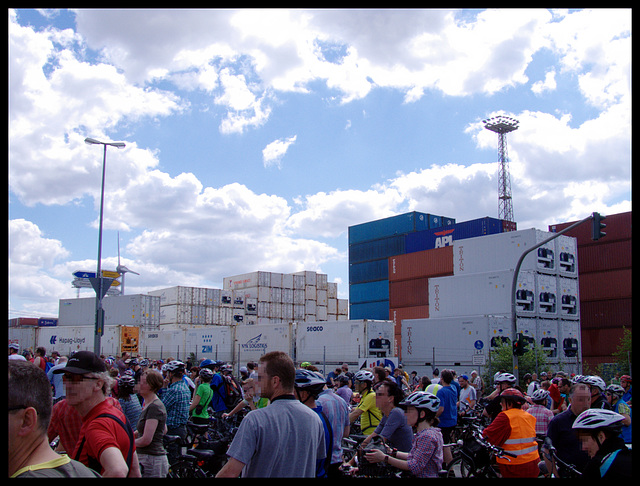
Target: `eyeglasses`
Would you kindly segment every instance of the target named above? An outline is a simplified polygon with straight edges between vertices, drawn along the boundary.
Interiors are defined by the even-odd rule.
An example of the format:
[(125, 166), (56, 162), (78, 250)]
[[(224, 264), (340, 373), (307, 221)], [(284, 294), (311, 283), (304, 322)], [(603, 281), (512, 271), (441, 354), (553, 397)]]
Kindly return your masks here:
[(10, 407), (8, 408), (8, 412), (19, 410), (25, 409), (29, 407), (26, 406), (13, 406), (15, 407)]

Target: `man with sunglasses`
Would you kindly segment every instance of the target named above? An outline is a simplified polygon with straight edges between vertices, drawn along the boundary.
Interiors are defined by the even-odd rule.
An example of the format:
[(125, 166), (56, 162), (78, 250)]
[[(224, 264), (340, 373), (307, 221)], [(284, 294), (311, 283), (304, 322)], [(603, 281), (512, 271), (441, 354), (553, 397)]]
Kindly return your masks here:
[(55, 374), (64, 373), (63, 379), (65, 386), (67, 403), (78, 411), (82, 419), (82, 429), (72, 457), (98, 472), (104, 477), (140, 477), (139, 464), (131, 428), (127, 421), (126, 416), (107, 399), (113, 379), (109, 375), (103, 360), (92, 351), (79, 351), (69, 358), (66, 366), (55, 371)]
[(50, 446), (47, 435), (47, 429), (51, 415), (52, 401), (52, 393), (50, 384), (45, 372), (32, 363), (22, 360), (13, 360), (9, 362), (8, 379), (8, 477), (34, 478), (99, 477), (96, 473), (80, 463), (71, 459), (65, 454), (58, 454)]

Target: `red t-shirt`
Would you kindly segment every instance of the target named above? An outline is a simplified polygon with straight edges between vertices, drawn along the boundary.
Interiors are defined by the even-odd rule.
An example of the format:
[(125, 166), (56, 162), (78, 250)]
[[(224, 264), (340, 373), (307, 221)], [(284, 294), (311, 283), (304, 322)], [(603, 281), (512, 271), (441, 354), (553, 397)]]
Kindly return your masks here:
[(555, 409), (559, 408), (562, 403), (563, 403), (564, 399), (561, 395), (561, 394), (558, 387), (555, 383), (552, 383), (549, 387), (548, 392), (549, 390), (549, 394), (553, 401), (552, 408)]
[[(112, 404), (111, 400), (105, 400), (93, 408), (83, 419), (83, 423), (75, 450), (72, 457), (90, 467), (96, 465), (91, 459), (99, 460), (102, 453), (109, 447), (116, 447), (122, 452), (123, 458), (126, 462), (131, 445), (135, 453), (135, 442), (131, 444), (127, 431), (117, 421), (109, 417), (97, 417), (101, 414), (108, 413), (117, 417), (126, 425), (126, 419), (124, 413)], [(104, 469), (100, 467), (100, 473), (104, 474)], [(82, 449), (78, 457), (80, 446)]]

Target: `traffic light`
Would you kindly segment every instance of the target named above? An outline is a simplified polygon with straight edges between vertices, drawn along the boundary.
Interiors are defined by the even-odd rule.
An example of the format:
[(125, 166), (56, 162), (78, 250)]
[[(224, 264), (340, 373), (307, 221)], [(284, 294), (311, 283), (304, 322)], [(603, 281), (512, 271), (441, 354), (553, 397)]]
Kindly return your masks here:
[(526, 343), (524, 339), (524, 337), (522, 333), (517, 333), (516, 338), (513, 343), (513, 354), (516, 356), (522, 356), (526, 351)]
[(596, 241), (600, 238), (606, 236), (606, 233), (602, 231), (606, 226), (602, 221), (607, 218), (596, 211), (592, 215), (592, 240)]

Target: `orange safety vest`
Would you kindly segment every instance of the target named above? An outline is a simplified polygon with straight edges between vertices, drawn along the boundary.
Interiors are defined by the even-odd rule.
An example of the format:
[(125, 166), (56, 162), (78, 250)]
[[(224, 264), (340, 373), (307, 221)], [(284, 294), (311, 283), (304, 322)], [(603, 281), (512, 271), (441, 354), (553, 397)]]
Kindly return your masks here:
[(517, 457), (504, 456), (496, 458), (497, 464), (513, 465), (524, 464), (534, 460), (539, 460), (538, 447), (536, 440), (535, 425), (537, 419), (530, 414), (517, 408), (513, 408), (502, 412), (508, 417), (511, 429), (511, 433), (509, 437), (502, 446), (504, 450), (517, 455)]

